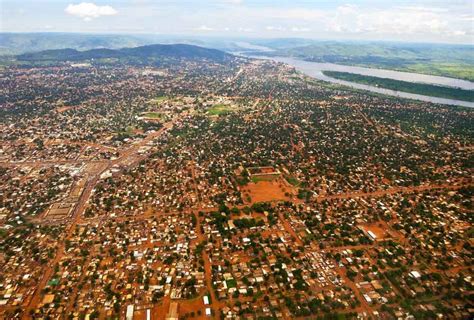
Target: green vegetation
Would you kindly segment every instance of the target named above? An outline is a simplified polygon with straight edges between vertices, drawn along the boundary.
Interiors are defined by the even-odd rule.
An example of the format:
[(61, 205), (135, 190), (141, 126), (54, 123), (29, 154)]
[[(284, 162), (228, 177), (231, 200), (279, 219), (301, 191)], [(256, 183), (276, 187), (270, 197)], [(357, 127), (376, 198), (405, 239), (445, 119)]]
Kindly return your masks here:
[(294, 186), (299, 186), (300, 183), (298, 179), (292, 176), (288, 176), (290, 175), (286, 176), (285, 177), (285, 178), (288, 182), (289, 183)]
[(474, 81), (474, 51), (472, 46), (464, 45), (419, 44), (397, 43), (346, 43), (331, 41), (325, 41), (303, 46), (280, 49), (272, 54), (279, 56), (290, 56), (310, 61), (335, 63), (340, 64), (361, 66), (436, 75), (458, 78)]
[(147, 112), (141, 115), (143, 116), (143, 117), (151, 119), (161, 119), (163, 115), (161, 113), (155, 112)]
[(63, 33), (1, 33), (1, 42), (0, 55), (11, 54), (16, 54), (28, 52), (35, 52), (45, 50), (72, 48), (80, 50), (87, 50), (97, 48), (115, 48), (134, 47), (147, 44), (157, 43), (157, 40), (135, 35), (99, 35), (85, 34)]
[(324, 74), (330, 77), (338, 79), (367, 85), (378, 86), (382, 88), (399, 91), (430, 96), (474, 102), (474, 95), (472, 91), (458, 88), (440, 86), (436, 85), (409, 82), (389, 79), (343, 72), (331, 71), (323, 71)]
[(258, 226), (264, 226), (265, 224), (263, 220), (257, 220), (253, 218), (249, 219), (247, 218), (243, 218), (241, 219), (237, 219), (233, 220), (233, 221), (235, 225), (238, 229), (249, 229)]
[(232, 109), (231, 106), (222, 104), (217, 104), (213, 106), (207, 111), (208, 113), (209, 114), (214, 116), (217, 115), (217, 116), (222, 115), (229, 113)]
[(134, 136), (134, 132), (136, 129), (136, 127), (132, 125), (128, 125), (130, 126), (127, 126), (124, 133), (125, 133), (132, 136), (133, 134)]
[(155, 98), (150, 100), (150, 103), (153, 103), (158, 104), (168, 99), (168, 97), (166, 96), (159, 96)]
[(255, 177), (255, 176), (251, 178), (251, 180), (253, 183), (257, 183), (261, 181), (265, 181), (265, 179), (260, 177)]
[(48, 286), (57, 286), (59, 283), (60, 282), (59, 279), (55, 278), (53, 279), (48, 282)]
[(21, 54), (16, 56), (16, 59), (27, 65), (33, 63), (62, 63), (70, 61), (103, 61), (103, 59), (135, 65), (152, 64), (165, 61), (187, 59), (208, 59), (219, 63), (223, 63), (231, 60), (233, 56), (222, 51), (184, 44), (172, 44), (168, 45), (157, 44), (130, 48), (114, 49), (95, 49), (84, 51), (80, 51), (73, 49), (68, 49), (48, 50), (37, 52)]
[(255, 202), (251, 207), (252, 210), (258, 213), (264, 213), (265, 211), (269, 212), (273, 212), (273, 209), (271, 203), (267, 202)]
[(237, 287), (237, 283), (235, 279), (228, 279), (230, 280), (226, 280), (227, 287), (229, 288), (233, 288)]
[(297, 194), (298, 199), (303, 199), (307, 201), (309, 200), (312, 194), (310, 190), (304, 189), (298, 189), (298, 196)]
[(423, 74), (428, 74), (445, 76), (474, 81), (474, 69), (472, 64), (457, 63), (441, 62), (435, 62), (426, 64), (421, 62), (419, 63), (408, 64), (402, 67), (396, 69), (396, 70)]

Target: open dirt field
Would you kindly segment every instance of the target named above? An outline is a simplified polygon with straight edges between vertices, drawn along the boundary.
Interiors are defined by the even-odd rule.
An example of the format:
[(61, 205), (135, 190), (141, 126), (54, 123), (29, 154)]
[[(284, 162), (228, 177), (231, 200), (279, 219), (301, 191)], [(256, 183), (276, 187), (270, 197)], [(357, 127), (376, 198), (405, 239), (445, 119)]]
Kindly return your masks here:
[(376, 235), (377, 239), (383, 239), (389, 237), (391, 237), (390, 236), (383, 227), (382, 227), (377, 224), (373, 223), (371, 224), (365, 224), (360, 226), (360, 228), (364, 230), (366, 232), (370, 231), (374, 233)]
[(243, 187), (241, 191), (244, 196), (244, 201), (247, 201), (247, 195), (249, 195), (252, 203), (257, 202), (271, 201), (280, 200), (290, 200), (285, 194), (287, 192), (292, 193), (291, 188), (283, 183), (279, 180), (275, 180), (273, 181), (259, 181), (255, 183), (251, 181), (247, 186)]
[(61, 113), (74, 108), (73, 106), (61, 106), (63, 107), (59, 107), (55, 110), (59, 113)]

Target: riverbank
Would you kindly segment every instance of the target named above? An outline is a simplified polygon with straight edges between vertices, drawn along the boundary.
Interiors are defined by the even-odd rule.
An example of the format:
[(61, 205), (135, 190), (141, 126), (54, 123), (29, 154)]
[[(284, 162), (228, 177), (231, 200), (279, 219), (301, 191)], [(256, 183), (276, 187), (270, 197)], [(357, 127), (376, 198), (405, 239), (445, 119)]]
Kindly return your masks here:
[(406, 92), (382, 88), (372, 85), (363, 84), (337, 79), (324, 75), (322, 71), (335, 71), (362, 74), (370, 76), (379, 76), (383, 73), (383, 77), (397, 80), (408, 77), (409, 82), (419, 82), (456, 87), (468, 90), (474, 90), (474, 83), (464, 80), (418, 74), (413, 74), (388, 70), (364, 68), (333, 64), (312, 62), (286, 57), (280, 57), (252, 56), (252, 58), (271, 60), (287, 64), (294, 67), (298, 71), (316, 79), (345, 86), (352, 88), (371, 92), (390, 96), (440, 104), (474, 108), (474, 102), (443, 98)]
[(390, 79), (356, 74), (347, 72), (331, 71), (323, 71), (322, 73), (329, 77), (341, 80), (379, 87), (396, 91), (406, 92), (428, 96), (438, 97), (442, 98), (474, 102), (474, 91), (451, 87), (421, 83), (416, 83)]

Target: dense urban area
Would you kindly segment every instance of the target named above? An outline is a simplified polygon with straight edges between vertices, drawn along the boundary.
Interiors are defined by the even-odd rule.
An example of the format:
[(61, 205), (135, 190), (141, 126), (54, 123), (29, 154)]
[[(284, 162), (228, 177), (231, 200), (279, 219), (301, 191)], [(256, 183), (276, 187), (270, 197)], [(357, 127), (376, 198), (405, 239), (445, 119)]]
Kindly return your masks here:
[(0, 319), (470, 319), (474, 315), (473, 242), (473, 218), (474, 110), (378, 96), (316, 81), (281, 63), (230, 56), (217, 58), (193, 57), (154, 58), (152, 62), (119, 57), (47, 63), (32, 62), (0, 68)]

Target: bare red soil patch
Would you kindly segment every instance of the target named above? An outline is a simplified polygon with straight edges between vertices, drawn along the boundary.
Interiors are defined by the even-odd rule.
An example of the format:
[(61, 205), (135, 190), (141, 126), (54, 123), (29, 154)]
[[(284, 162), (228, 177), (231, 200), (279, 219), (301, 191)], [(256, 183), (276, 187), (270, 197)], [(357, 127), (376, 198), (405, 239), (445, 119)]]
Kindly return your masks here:
[(251, 197), (250, 198), (252, 203), (257, 202), (273, 201), (282, 200), (287, 200), (291, 199), (284, 194), (287, 193), (292, 193), (291, 188), (283, 183), (279, 179), (274, 181), (259, 181), (255, 183), (253, 182), (250, 183), (244, 187), (243, 187), (241, 191), (244, 196), (244, 201), (248, 202), (247, 195)]
[(366, 232), (370, 231), (374, 234), (375, 234), (377, 240), (388, 238), (391, 236), (383, 226), (379, 226), (379, 224), (375, 223), (371, 223), (373, 224), (365, 224), (360, 226), (360, 228)]
[(59, 107), (55, 110), (59, 113), (66, 112), (64, 111), (70, 110), (76, 107), (72, 106), (62, 106), (60, 107)]

